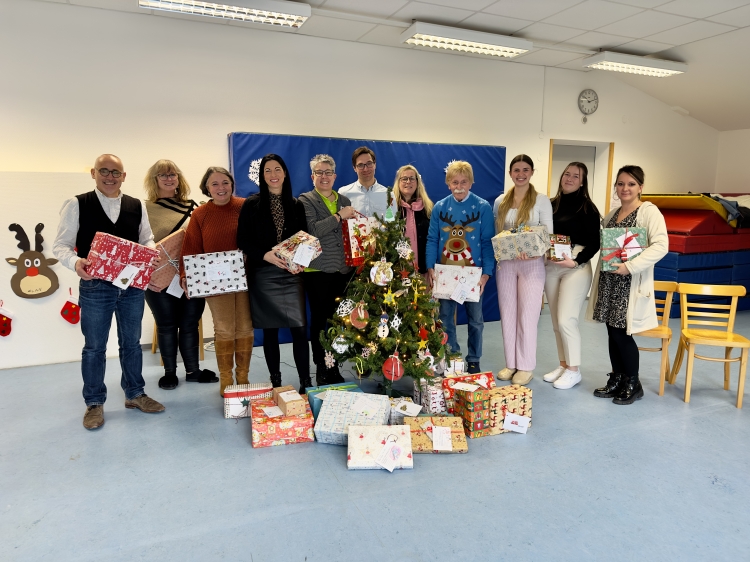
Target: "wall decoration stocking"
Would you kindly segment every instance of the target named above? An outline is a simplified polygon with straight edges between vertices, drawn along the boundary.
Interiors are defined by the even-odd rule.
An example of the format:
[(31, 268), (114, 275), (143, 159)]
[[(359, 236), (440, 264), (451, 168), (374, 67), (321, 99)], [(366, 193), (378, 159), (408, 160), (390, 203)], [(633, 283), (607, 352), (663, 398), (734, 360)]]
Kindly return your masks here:
[(13, 315), (7, 310), (3, 308), (3, 301), (0, 301), (0, 336), (4, 337), (8, 336), (11, 332)]
[(70, 295), (60, 312), (62, 318), (71, 324), (76, 325), (80, 320), (80, 307), (77, 298), (72, 295), (72, 287), (69, 291)]

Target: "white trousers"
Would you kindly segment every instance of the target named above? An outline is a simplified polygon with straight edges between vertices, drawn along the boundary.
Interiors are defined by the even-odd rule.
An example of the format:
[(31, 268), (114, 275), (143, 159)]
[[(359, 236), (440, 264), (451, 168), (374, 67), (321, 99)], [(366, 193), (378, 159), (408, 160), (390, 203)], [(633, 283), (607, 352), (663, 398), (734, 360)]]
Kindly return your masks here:
[[(579, 318), (582, 307), (592, 283), (592, 267), (590, 262), (572, 269), (561, 267), (552, 262), (548, 262), (546, 266), (545, 292), (550, 308), (553, 329), (556, 339), (559, 361), (565, 361), (568, 366), (581, 366), (581, 337), (579, 327)], [(581, 251), (576, 246), (575, 250)], [(579, 252), (574, 251), (574, 256)]]

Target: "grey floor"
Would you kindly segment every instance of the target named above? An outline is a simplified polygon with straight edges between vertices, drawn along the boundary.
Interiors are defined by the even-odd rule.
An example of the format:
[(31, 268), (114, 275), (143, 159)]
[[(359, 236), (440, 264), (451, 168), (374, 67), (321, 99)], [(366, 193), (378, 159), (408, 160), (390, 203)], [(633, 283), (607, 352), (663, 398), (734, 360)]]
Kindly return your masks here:
[[(750, 463), (750, 399), (742, 411), (734, 408), (738, 366), (733, 367), (732, 390), (725, 392), (720, 364), (698, 361), (690, 405), (683, 402), (684, 368), (676, 385), (658, 397), (658, 353), (642, 353), (641, 371), (646, 397), (632, 406), (618, 406), (590, 395), (609, 369), (604, 327), (584, 322), (585, 347), (582, 384), (569, 391), (557, 391), (540, 377), (557, 364), (549, 315), (546, 309), (540, 320), (538, 362), (533, 388), (533, 426), (527, 435), (508, 434), (471, 441), (468, 455), (418, 455), (412, 471), (346, 471), (346, 448), (315, 443), (252, 450), (249, 420), (224, 420), (217, 385), (182, 384), (173, 392), (158, 389), (159, 357), (145, 354), (147, 392), (167, 405), (165, 414), (151, 415), (124, 408), (116, 360), (108, 361), (109, 400), (105, 406), (106, 426), (89, 433), (80, 425), (84, 409), (78, 363), (0, 371), (0, 560), (120, 560), (385, 561), (748, 560), (750, 543), (748, 467)], [(485, 325), (483, 367), (496, 370), (504, 364), (499, 322)], [(265, 380), (268, 371), (261, 357), (253, 357), (251, 380)], [(738, 315), (737, 331), (750, 336), (750, 312)], [(293, 369), (283, 366), (284, 382), (295, 383)], [(283, 349), (283, 360), (291, 363), (291, 349)], [(214, 355), (208, 354), (205, 366), (215, 367)]]

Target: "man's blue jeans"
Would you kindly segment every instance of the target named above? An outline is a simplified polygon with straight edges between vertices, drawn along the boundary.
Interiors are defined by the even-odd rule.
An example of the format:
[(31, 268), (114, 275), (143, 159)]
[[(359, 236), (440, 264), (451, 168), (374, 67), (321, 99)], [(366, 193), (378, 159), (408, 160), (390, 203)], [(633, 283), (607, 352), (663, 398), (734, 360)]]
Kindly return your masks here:
[(121, 384), (127, 399), (133, 399), (143, 394), (145, 384), (142, 374), (141, 324), (144, 311), (145, 291), (132, 287), (122, 290), (105, 280), (80, 280), (81, 329), (85, 339), (82, 358), (83, 396), (87, 406), (105, 404), (107, 392), (104, 382), (106, 361), (106, 350), (113, 313), (116, 318), (119, 347), (119, 354), (122, 373)]
[[(471, 302), (465, 301), (464, 304), (467, 314), (468, 320), (468, 353), (465, 357), (465, 362), (479, 362), (482, 354), (483, 313), (482, 306), (483, 295), (480, 295), (479, 302)], [(448, 334), (448, 344), (453, 352), (461, 352), (456, 335), (455, 314), (457, 309), (458, 303), (449, 299), (440, 299), (439, 317), (444, 331)]]

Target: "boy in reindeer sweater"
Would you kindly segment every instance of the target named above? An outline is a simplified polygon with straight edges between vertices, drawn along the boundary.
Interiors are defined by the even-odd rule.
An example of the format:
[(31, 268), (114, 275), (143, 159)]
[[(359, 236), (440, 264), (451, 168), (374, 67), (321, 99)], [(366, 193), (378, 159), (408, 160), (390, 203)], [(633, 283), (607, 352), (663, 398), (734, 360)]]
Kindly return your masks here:
[[(434, 264), (482, 267), (479, 302), (464, 301), (468, 319), (468, 351), (466, 358), (469, 373), (479, 373), (482, 350), (483, 316), (482, 311), (482, 295), (486, 282), (494, 274), (495, 262), (491, 239), (494, 235), (494, 219), (491, 206), (487, 201), (470, 192), (474, 179), (472, 166), (466, 161), (454, 161), (447, 168), (445, 181), (452, 194), (436, 203), (432, 212), (426, 248), (427, 283), (432, 288), (434, 281)], [(460, 351), (456, 336), (455, 316), (457, 301), (441, 298), (439, 315), (442, 327), (448, 336), (448, 344), (454, 352)]]

